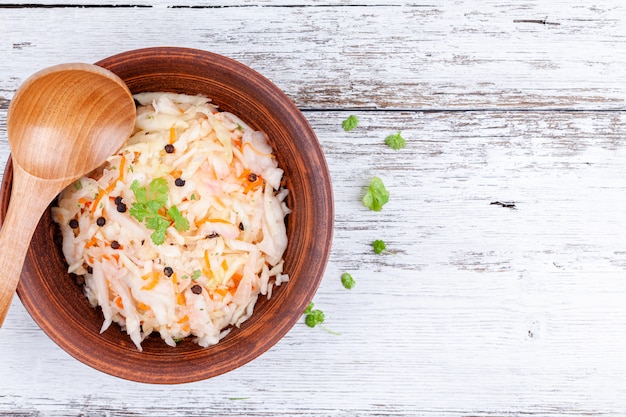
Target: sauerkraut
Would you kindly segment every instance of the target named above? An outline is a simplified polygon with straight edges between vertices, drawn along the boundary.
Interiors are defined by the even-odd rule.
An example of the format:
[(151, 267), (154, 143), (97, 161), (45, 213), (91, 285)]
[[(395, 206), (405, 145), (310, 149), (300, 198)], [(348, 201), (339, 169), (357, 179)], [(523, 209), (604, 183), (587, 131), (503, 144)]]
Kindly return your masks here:
[(144, 339), (155, 331), (170, 346), (189, 336), (203, 348), (217, 343), (235, 326), (239, 326), (250, 317), (259, 296), (271, 297), (273, 288), (289, 280), (283, 270), (283, 254), (287, 245), (285, 218), (289, 211), (285, 201), (289, 191), (281, 185), (283, 174), (264, 133), (252, 129), (235, 114), (219, 111), (206, 97), (164, 93), (142, 93), (134, 96), (138, 104), (135, 132), (124, 147), (101, 168), (76, 182), (61, 193), (51, 215), (62, 233), (62, 249), (70, 272), (84, 277), (84, 293), (92, 306), (101, 308), (104, 317), (101, 332), (115, 322), (128, 334), (139, 350)]

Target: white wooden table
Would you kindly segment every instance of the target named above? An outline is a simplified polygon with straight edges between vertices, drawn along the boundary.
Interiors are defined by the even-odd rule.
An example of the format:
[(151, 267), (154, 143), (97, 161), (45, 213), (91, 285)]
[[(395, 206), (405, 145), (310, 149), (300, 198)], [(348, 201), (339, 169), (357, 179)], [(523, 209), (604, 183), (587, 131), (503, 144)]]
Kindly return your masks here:
[[(73, 61), (94, 62), (127, 49), (166, 45), (194, 47), (226, 55), (256, 69), (282, 88), (304, 112), (320, 139), (330, 168), (335, 192), (336, 226), (329, 266), (314, 301), (327, 315), (326, 325), (340, 336), (298, 323), (276, 347), (240, 369), (206, 381), (176, 386), (143, 385), (109, 377), (74, 360), (44, 335), (16, 299), (0, 333), (0, 415), (37, 416), (535, 416), (624, 416), (626, 410), (626, 7), (621, 0), (587, 1), (490, 1), (286, 0), (74, 1), (64, 6), (53, 0), (32, 0), (29, 5), (0, 0), (0, 169), (9, 155), (5, 116), (14, 91), (26, 77), (44, 66)], [(371, 176), (381, 176), (392, 196), (380, 214), (365, 209), (359, 201)], [(408, 147), (395, 152), (382, 143), (387, 135), (401, 130)], [(360, 118), (359, 128), (346, 134), (340, 122), (353, 113)], [(385, 239), (390, 253), (375, 255), (370, 247), (373, 239)], [(349, 271), (358, 283), (350, 292), (341, 286), (340, 274)], [(516, 207), (504, 207), (493, 202), (511, 202)]]

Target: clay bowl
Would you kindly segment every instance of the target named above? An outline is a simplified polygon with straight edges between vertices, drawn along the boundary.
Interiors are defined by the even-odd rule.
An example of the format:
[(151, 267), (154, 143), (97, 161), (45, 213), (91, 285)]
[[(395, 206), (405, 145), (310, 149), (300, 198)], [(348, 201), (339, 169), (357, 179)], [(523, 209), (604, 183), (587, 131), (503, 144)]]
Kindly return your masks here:
[[(287, 202), (292, 212), (287, 218), (288, 247), (284, 256), (286, 272), (290, 275), (290, 281), (277, 288), (270, 301), (261, 296), (251, 318), (211, 348), (201, 348), (190, 340), (183, 341), (174, 348), (168, 346), (157, 336), (151, 336), (143, 342), (144, 352), (139, 352), (125, 333), (113, 324), (104, 334), (99, 333), (103, 318), (101, 311), (91, 307), (83, 295), (82, 288), (66, 271), (67, 266), (62, 256), (57, 228), (48, 209), (36, 229), (25, 263), (17, 291), (22, 303), (35, 321), (50, 338), (73, 357), (93, 368), (124, 379), (147, 383), (172, 384), (203, 380), (235, 369), (258, 357), (279, 341), (297, 322), (319, 286), (327, 263), (332, 239), (333, 219), (333, 201), (330, 177), (323, 153), (313, 131), (300, 111), (281, 90), (254, 70), (225, 57), (199, 50), (163, 47), (129, 51), (95, 63), (119, 75), (127, 84), (132, 92), (163, 91), (207, 95), (222, 109), (239, 115), (254, 128), (267, 134), (285, 174), (286, 184), (291, 192)], [(12, 162), (8, 160), (0, 193), (0, 216), (3, 221), (11, 192)]]

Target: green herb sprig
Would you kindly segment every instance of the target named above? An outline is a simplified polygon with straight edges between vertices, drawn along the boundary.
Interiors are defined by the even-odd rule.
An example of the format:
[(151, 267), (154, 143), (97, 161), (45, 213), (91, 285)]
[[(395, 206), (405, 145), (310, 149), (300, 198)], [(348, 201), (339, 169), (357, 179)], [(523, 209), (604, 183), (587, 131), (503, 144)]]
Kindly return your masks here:
[(375, 176), (371, 179), (370, 184), (362, 200), (363, 204), (370, 209), (374, 211), (381, 211), (383, 207), (389, 200), (389, 192), (385, 187), (383, 182), (380, 178)]
[(389, 135), (385, 138), (385, 143), (391, 148), (395, 150), (403, 149), (406, 145), (406, 140), (401, 136), (401, 132), (400, 131), (396, 133)]
[(147, 188), (140, 185), (139, 181), (135, 180), (130, 187), (134, 194), (136, 201), (130, 208), (129, 213), (140, 222), (144, 222), (146, 227), (154, 231), (151, 235), (151, 239), (155, 245), (163, 244), (165, 240), (166, 230), (172, 223), (179, 232), (184, 231), (189, 229), (189, 222), (182, 215), (176, 206), (166, 207), (167, 203), (169, 190), (167, 182), (164, 178), (156, 178), (149, 183)]
[(350, 274), (346, 272), (341, 275), (341, 281), (344, 288), (348, 289), (352, 289), (355, 285), (356, 283), (354, 279)]
[(342, 122), (342, 127), (346, 132), (350, 131), (354, 129), (358, 126), (358, 121), (359, 123), (358, 117), (354, 115), (350, 115), (349, 117)]
[(310, 302), (304, 312), (305, 316), (305, 323), (310, 327), (314, 327), (324, 322), (325, 318), (325, 314), (319, 309), (314, 309), (314, 303)]
[(330, 330), (321, 324), (325, 322), (325, 314), (320, 310), (314, 308), (314, 303), (310, 302), (304, 312), (306, 325), (313, 328), (319, 325), (323, 329), (328, 332), (334, 335), (339, 335), (341, 334)]
[(384, 241), (382, 240), (375, 240), (372, 244), (375, 254), (381, 254), (386, 249), (386, 245)]

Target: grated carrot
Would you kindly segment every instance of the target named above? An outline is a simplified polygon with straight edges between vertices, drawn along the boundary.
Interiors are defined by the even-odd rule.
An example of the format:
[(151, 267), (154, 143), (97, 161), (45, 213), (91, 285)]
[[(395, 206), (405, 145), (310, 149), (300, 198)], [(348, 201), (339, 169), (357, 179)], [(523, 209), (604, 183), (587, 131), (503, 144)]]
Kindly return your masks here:
[(262, 177), (259, 175), (258, 177), (257, 175), (257, 180), (248, 184), (244, 189), (244, 194), (246, 194), (250, 191), (256, 188), (261, 185), (262, 185), (263, 181)]
[(227, 294), (228, 294), (229, 290), (230, 289), (219, 287), (214, 290), (215, 293), (219, 294), (222, 298)]
[(261, 156), (265, 156), (267, 157), (274, 158), (276, 157), (272, 154), (269, 154), (261, 152), (255, 148), (254, 147), (250, 142), (244, 142), (241, 148), (243, 152), (243, 150), (245, 146), (249, 146), (252, 151), (257, 154)]
[(150, 306), (145, 304), (141, 302), (137, 302), (137, 308), (142, 310), (147, 311), (151, 309), (151, 307)]
[(172, 144), (176, 141), (176, 130), (175, 132), (174, 126), (171, 126), (169, 132), (169, 143)]
[(85, 245), (85, 249), (87, 249), (91, 247), (96, 245), (97, 244), (97, 240), (95, 234)]
[[(244, 181), (244, 193), (246, 194), (251, 190), (260, 185), (263, 183), (262, 177), (259, 175), (257, 175), (257, 179), (253, 182), (250, 182), (248, 179), (251, 173), (250, 169), (245, 169), (241, 175), (237, 178)], [(248, 144), (248, 142), (245, 143)]]
[(126, 159), (122, 154), (121, 157), (119, 168), (119, 176), (117, 180), (117, 181), (121, 181), (124, 179), (125, 173), (125, 169)]
[(115, 302), (117, 306), (121, 309), (123, 309), (124, 308), (122, 300), (120, 296), (118, 296), (117, 298), (116, 296)]
[(91, 208), (91, 213), (93, 217), (97, 208), (99, 204), (103, 197), (113, 191), (118, 181), (123, 180), (124, 176), (125, 167), (126, 159), (122, 154), (121, 161), (119, 167), (119, 175), (117, 179), (110, 184), (104, 189), (100, 191), (95, 199)]
[(205, 223), (220, 223), (232, 225), (232, 224), (230, 221), (222, 219), (216, 218), (204, 218), (196, 222), (196, 226), (199, 226)]
[(245, 169), (242, 174), (238, 177), (238, 179), (242, 179), (246, 178), (250, 175), (251, 171), (249, 169)]
[(234, 295), (243, 277), (239, 274), (235, 274), (232, 278), (234, 285), (230, 286), (229, 287), (229, 291)]
[(158, 272), (154, 271), (152, 272), (142, 276), (141, 279), (146, 280), (150, 279), (150, 280), (146, 285), (141, 288), (143, 290), (150, 290), (154, 288), (158, 283), (159, 279), (159, 275)]

